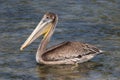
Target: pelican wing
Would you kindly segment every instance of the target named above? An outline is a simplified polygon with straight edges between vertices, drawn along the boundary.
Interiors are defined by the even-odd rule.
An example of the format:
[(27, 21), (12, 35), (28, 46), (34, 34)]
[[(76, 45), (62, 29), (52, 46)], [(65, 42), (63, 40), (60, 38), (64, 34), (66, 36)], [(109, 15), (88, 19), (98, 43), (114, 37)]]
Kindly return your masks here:
[(75, 58), (79, 58), (85, 55), (94, 54), (96, 54), (100, 52), (101, 51), (94, 46), (89, 44), (77, 42), (65, 42), (63, 43), (62, 43), (58, 45), (54, 46), (46, 51), (42, 56), (45, 61), (57, 61), (62, 60)]

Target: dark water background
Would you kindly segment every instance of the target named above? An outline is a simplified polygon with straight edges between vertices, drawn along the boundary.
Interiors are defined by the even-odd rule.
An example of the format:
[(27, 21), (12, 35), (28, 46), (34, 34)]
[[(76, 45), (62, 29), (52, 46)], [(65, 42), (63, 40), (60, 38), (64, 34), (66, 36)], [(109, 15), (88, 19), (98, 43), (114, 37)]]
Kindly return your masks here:
[[(0, 0), (0, 80), (120, 80), (120, 0)], [(52, 38), (49, 44), (49, 46), (60, 43), (61, 42), (70, 40), (85, 42), (96, 45), (96, 46), (105, 51), (106, 51), (104, 54), (96, 56), (95, 58), (85, 63), (81, 64), (76, 68), (75, 69), (71, 69), (71, 65), (59, 65), (57, 66), (37, 65), (35, 59), (35, 54), (38, 46), (40, 42), (40, 39), (37, 40), (22, 52), (19, 49), (22, 44), (27, 38), (36, 26), (45, 12), (55, 12), (59, 17), (59, 22), (56, 29), (55, 33)]]

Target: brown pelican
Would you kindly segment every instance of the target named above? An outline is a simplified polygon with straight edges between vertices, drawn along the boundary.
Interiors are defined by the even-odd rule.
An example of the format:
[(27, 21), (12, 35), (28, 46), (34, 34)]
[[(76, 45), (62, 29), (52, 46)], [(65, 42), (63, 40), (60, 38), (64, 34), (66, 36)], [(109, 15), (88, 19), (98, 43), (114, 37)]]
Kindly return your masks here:
[(24, 50), (22, 49), (24, 48), (30, 44), (36, 39), (40, 36), (43, 35), (44, 35), (44, 36), (38, 49), (36, 55), (36, 59), (37, 63), (44, 64), (72, 64), (81, 63), (87, 61), (91, 59), (98, 54), (102, 52), (102, 51), (97, 48), (94, 46), (86, 43), (76, 42), (69, 42), (71, 41), (61, 43), (52, 47), (48, 49), (46, 49), (46, 47), (55, 29), (56, 25), (58, 21), (58, 16), (56, 14), (49, 12), (45, 14), (40, 22), (35, 29), (24, 43), (21, 47), (20, 50)]

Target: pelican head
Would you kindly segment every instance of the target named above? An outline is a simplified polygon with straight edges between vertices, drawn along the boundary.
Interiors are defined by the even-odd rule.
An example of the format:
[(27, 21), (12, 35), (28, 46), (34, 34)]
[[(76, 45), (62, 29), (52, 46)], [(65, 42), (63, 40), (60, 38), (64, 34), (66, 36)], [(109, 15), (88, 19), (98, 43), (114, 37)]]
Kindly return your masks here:
[(56, 24), (58, 20), (58, 16), (56, 14), (49, 12), (47, 12), (43, 17), (35, 29), (24, 43), (21, 47), (20, 50), (22, 50), (29, 45), (36, 39), (42, 35), (44, 35), (43, 39), (50, 37), (48, 38), (52, 37), (48, 35), (51, 33), (51, 36), (54, 31)]

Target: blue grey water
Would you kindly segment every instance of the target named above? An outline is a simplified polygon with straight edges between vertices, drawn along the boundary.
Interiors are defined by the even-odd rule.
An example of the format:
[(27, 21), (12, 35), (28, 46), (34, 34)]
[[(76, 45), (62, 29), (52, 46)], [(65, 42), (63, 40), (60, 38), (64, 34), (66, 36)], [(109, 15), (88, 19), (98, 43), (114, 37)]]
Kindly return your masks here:
[[(120, 80), (120, 0), (0, 0), (0, 80)], [(87, 62), (81, 64), (77, 67), (73, 69), (71, 69), (72, 65), (56, 65), (52, 66), (48, 65), (40, 65), (36, 64), (35, 57), (36, 51), (39, 44), (41, 40), (41, 38), (35, 41), (28, 47), (23, 51), (18, 50), (20, 47), (30, 34), (36, 26), (46, 11), (47, 12), (53, 12), (59, 15), (59, 22), (57, 26), (54, 34), (49, 44), (49, 46), (65, 41), (77, 41), (89, 43), (95, 45), (101, 49), (105, 51), (103, 54), (97, 56), (91, 60)]]

